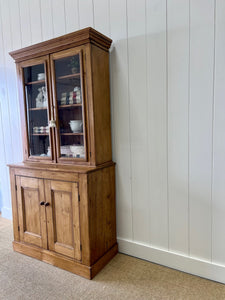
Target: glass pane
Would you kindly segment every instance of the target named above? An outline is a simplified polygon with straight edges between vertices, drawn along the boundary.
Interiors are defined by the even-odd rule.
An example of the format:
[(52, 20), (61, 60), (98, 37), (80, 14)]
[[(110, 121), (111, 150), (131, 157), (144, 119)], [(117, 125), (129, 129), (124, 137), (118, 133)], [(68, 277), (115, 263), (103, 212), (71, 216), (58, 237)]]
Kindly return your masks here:
[(56, 88), (58, 107), (59, 132), (60, 140), (60, 157), (66, 157), (85, 158), (84, 135), (83, 126), (84, 122), (83, 117), (83, 103), (81, 86), (80, 65), (80, 55), (78, 54), (76, 55), (56, 60), (55, 62)]
[(48, 114), (47, 108), (48, 104), (47, 98), (46, 83), (46, 77), (44, 64), (37, 65), (23, 68), (24, 75), (25, 93), (27, 113), (27, 121), (30, 156), (39, 156), (44, 157), (51, 156), (50, 146), (49, 139)]

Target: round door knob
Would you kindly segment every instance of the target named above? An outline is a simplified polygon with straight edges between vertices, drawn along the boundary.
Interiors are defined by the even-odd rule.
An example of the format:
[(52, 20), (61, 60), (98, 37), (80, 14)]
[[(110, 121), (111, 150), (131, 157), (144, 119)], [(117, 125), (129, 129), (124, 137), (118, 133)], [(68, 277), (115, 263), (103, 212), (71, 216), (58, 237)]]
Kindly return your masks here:
[(46, 202), (42, 201), (41, 200), (40, 205), (45, 205), (45, 203)]
[(43, 205), (48, 206), (51, 204), (48, 202), (47, 202)]

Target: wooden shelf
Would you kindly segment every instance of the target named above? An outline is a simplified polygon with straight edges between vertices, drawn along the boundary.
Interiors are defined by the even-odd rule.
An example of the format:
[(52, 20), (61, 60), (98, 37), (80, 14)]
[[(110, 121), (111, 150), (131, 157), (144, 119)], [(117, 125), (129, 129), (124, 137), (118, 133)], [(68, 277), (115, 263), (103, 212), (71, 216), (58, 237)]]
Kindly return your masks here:
[(75, 104), (61, 105), (58, 106), (59, 109), (67, 108), (71, 108), (75, 107), (73, 108), (78, 107), (82, 107), (82, 103), (78, 103), (80, 104)]
[(44, 108), (29, 108), (30, 111), (36, 111), (43, 110), (47, 110), (47, 107), (42, 107)]
[(83, 131), (82, 133), (80, 132), (76, 133), (60, 133), (60, 135), (69, 136), (73, 136), (78, 135), (82, 136), (83, 135)]
[(57, 77), (56, 80), (70, 79), (80, 77), (80, 73), (75, 73), (77, 74), (71, 74)]
[(26, 87), (28, 85), (34, 85), (43, 84), (44, 83), (45, 85), (45, 80), (40, 80), (36, 81), (30, 82), (25, 83)]
[(49, 133), (41, 133), (39, 134), (31, 134), (34, 136), (49, 136)]

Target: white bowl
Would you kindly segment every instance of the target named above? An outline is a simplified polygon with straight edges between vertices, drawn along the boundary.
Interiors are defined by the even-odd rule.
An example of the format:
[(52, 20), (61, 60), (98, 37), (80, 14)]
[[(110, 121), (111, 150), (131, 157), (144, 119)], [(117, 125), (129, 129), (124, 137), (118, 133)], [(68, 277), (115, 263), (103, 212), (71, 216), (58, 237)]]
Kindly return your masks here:
[(83, 125), (82, 120), (71, 120), (69, 123), (71, 129), (73, 133), (81, 132), (83, 128)]

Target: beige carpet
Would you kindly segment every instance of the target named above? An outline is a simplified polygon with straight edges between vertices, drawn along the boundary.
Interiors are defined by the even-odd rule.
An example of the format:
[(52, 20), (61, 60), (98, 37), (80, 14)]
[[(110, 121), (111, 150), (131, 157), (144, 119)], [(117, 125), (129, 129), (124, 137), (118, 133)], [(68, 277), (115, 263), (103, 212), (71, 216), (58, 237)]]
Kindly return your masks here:
[(141, 299), (202, 299), (225, 299), (225, 285), (217, 283), (167, 268), (125, 255), (119, 254), (91, 281), (87, 280), (68, 272), (39, 261), (17, 253), (13, 252), (11, 244), (12, 238), (12, 225), (10, 221), (0, 218), (0, 299), (19, 299), (23, 300), (27, 299), (31, 300), (39, 299), (43, 300), (48, 299), (98, 299)]

